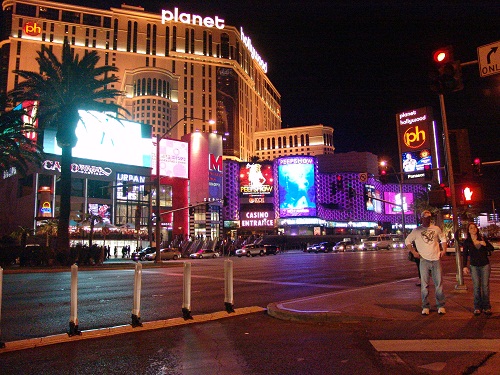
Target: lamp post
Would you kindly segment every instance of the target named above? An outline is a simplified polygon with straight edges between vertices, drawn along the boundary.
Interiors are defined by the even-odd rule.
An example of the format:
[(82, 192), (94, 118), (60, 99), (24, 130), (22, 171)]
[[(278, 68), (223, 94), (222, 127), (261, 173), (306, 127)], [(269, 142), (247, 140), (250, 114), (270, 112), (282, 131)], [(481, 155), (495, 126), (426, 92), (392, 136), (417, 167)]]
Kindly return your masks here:
[[(161, 236), (161, 224), (160, 201), (160, 191), (161, 187), (160, 174), (160, 141), (166, 137), (180, 122), (185, 121), (189, 119), (194, 120), (200, 120), (205, 121), (204, 119), (195, 117), (188, 116), (184, 116), (176, 122), (167, 129), (163, 135), (157, 134), (156, 153), (156, 179), (155, 183), (156, 197), (156, 202), (155, 206), (156, 210), (155, 241), (156, 252), (155, 263), (161, 262), (160, 248)], [(209, 120), (208, 123), (213, 124), (216, 122), (213, 120)]]
[(401, 204), (400, 205), (401, 209), (402, 221), (402, 226), (403, 240), (406, 236), (406, 228), (404, 208), (403, 189), (403, 173), (401, 172), (396, 172), (393, 166), (389, 164), (385, 161), (380, 161), (380, 165), (384, 167), (390, 167), (393, 172), (396, 176), (398, 181)]

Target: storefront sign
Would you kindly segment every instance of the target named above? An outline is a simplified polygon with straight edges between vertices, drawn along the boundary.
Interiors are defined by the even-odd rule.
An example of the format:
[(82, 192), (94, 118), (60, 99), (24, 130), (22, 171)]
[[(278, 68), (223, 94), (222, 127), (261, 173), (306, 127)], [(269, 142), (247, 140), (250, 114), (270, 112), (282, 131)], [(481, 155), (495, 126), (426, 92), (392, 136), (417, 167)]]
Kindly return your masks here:
[(250, 211), (246, 212), (241, 212), (242, 217), (241, 218), (241, 227), (274, 227), (274, 213), (266, 211)]
[[(79, 173), (89, 175), (104, 176), (108, 176), (112, 174), (112, 169), (107, 167), (105, 168), (98, 166), (94, 166), (83, 164), (71, 163), (71, 173)], [(61, 165), (59, 161), (49, 160), (45, 160), (42, 164), (42, 168), (48, 170), (61, 172)]]
[(243, 43), (249, 50), (251, 54), (252, 59), (254, 59), (263, 70), (265, 74), (266, 72), (267, 74), (267, 62), (265, 62), (252, 45), (250, 37), (249, 37), (245, 35), (242, 26), (240, 29), (241, 35), (241, 39)]

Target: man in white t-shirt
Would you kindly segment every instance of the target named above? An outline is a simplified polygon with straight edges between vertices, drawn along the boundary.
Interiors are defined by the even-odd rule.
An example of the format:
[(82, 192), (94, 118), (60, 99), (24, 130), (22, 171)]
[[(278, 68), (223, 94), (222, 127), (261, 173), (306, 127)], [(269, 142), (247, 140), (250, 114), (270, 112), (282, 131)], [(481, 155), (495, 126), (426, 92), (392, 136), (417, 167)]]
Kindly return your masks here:
[[(416, 258), (420, 258), (421, 289), (422, 307), (422, 315), (429, 315), (430, 311), (430, 304), (428, 300), (428, 290), (430, 275), (431, 273), (435, 287), (436, 303), (439, 314), (445, 314), (445, 296), (443, 292), (442, 279), (442, 271), (440, 259), (445, 253), (441, 243), (446, 243), (446, 239), (440, 228), (435, 225), (431, 224), (432, 213), (425, 209), (421, 214), (421, 219), (422, 225), (413, 230), (407, 237), (405, 241), (406, 246), (413, 254)], [(415, 242), (416, 250), (412, 243)]]

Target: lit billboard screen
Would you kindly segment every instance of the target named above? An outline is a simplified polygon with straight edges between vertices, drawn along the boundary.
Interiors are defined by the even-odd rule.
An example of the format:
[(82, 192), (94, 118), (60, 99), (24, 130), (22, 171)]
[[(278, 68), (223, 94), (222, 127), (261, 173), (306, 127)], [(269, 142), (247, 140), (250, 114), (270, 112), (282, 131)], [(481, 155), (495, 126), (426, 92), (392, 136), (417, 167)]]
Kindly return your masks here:
[[(169, 139), (162, 139), (160, 142), (160, 175), (163, 176), (189, 179), (189, 152), (188, 143)], [(152, 175), (156, 175), (156, 143), (157, 141), (154, 137), (151, 144), (155, 146), (154, 147), (151, 157)]]
[(273, 169), (271, 163), (240, 163), (240, 197), (250, 197), (273, 196), (274, 191), (273, 188)]
[[(151, 150), (153, 146), (151, 139), (151, 129), (149, 125), (123, 120), (108, 116), (104, 113), (93, 111), (87, 111), (79, 110), (81, 120), (77, 123), (76, 134), (78, 140), (77, 145), (72, 149), (72, 157), (144, 167), (151, 167)], [(55, 129), (46, 129), (44, 132), (44, 152), (58, 155), (62, 155), (62, 150), (57, 144)]]
[(383, 212), (382, 211), (382, 202), (379, 200), (381, 199), (380, 192), (372, 185), (368, 185), (368, 184), (364, 186), (365, 193), (364, 195), (365, 209), (368, 211), (373, 211), (379, 213)]
[[(414, 214), (411, 208), (414, 202), (414, 198), (413, 193), (403, 193), (402, 202), (401, 199), (401, 194), (393, 192), (384, 192), (384, 200), (388, 202), (384, 202), (385, 214), (401, 214), (401, 204), (403, 204), (404, 212), (406, 214)], [(391, 202), (395, 204), (387, 203)]]
[(432, 169), (432, 160), (431, 151), (428, 149), (423, 149), (418, 151), (410, 151), (402, 153), (402, 167), (404, 172), (408, 174), (405, 176), (409, 179), (415, 178), (419, 178), (424, 176), (424, 166), (429, 165)]
[(106, 204), (90, 203), (92, 204), (88, 204), (88, 212), (93, 215), (96, 216), (100, 216), (102, 220), (103, 223), (110, 223), (111, 213), (111, 206), (110, 206)]
[(292, 157), (286, 158), (278, 159), (278, 163), (279, 207), (280, 217), (316, 216), (315, 171), (315, 166), (314, 159), (310, 157)]

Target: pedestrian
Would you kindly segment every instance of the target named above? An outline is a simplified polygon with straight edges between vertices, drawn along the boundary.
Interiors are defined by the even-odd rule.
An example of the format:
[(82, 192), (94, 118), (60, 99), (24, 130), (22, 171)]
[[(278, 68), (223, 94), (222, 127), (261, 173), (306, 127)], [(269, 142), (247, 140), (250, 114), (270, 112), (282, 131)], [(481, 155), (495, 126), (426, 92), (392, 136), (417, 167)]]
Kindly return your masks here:
[[(470, 223), (467, 227), (467, 236), (463, 244), (463, 271), (465, 275), (471, 275), (473, 283), (474, 295), (474, 310), (473, 314), (476, 316), (480, 315), (482, 311), (487, 315), (492, 315), (489, 288), (489, 280), (491, 269), (488, 257), (494, 249), (491, 243), (481, 235), (475, 223)], [(470, 256), (470, 273), (467, 267), (467, 261)]]
[[(425, 209), (421, 214), (421, 225), (413, 230), (406, 238), (405, 243), (409, 250), (413, 253), (414, 257), (420, 259), (421, 298), (422, 300), (422, 315), (429, 315), (430, 311), (430, 304), (428, 299), (429, 289), (428, 290), (430, 274), (432, 277), (435, 288), (436, 305), (438, 309), (438, 313), (442, 315), (446, 313), (445, 307), (445, 296), (443, 291), (442, 278), (441, 257), (446, 253), (442, 246), (446, 239), (440, 228), (435, 225), (431, 224), (432, 213)], [(416, 248), (411, 244), (414, 240)]]

